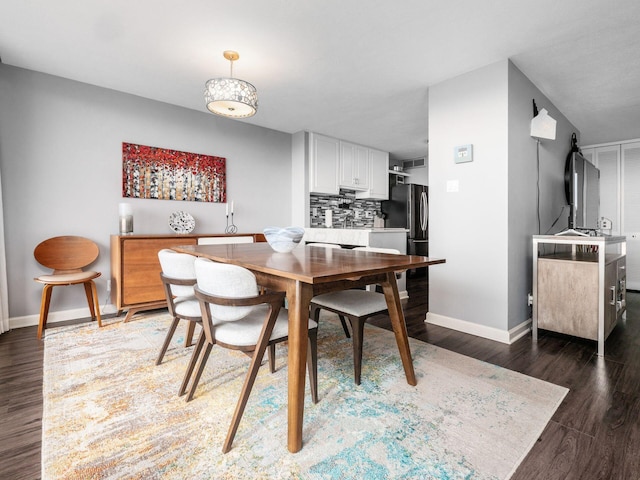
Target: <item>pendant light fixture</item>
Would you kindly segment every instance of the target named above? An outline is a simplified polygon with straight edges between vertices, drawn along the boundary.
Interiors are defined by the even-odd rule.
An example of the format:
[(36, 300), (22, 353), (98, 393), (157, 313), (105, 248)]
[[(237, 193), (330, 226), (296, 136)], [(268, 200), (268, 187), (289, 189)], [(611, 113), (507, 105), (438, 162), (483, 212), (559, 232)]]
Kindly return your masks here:
[(257, 111), (257, 92), (255, 87), (251, 84), (245, 81), (239, 79), (233, 78), (233, 62), (239, 59), (239, 54), (234, 51), (223, 51), (223, 57), (230, 61), (230, 76), (226, 77), (211, 79), (206, 82), (204, 94), (207, 109), (215, 114), (233, 118), (244, 118), (253, 116)]

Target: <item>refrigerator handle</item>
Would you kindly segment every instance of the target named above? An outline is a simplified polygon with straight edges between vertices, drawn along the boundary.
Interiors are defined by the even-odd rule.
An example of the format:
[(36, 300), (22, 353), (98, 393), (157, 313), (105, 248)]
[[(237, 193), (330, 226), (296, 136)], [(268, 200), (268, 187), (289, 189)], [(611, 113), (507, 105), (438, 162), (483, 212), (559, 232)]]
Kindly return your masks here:
[(421, 193), (420, 210), (420, 215), (421, 227), (422, 231), (426, 233), (428, 213), (428, 208), (426, 191)]
[(406, 201), (407, 209), (407, 216), (405, 221), (407, 222), (407, 227), (410, 229), (409, 236), (412, 237), (415, 235), (414, 228), (415, 230), (415, 223), (413, 219), (413, 213), (412, 196), (410, 193), (407, 197), (407, 203)]

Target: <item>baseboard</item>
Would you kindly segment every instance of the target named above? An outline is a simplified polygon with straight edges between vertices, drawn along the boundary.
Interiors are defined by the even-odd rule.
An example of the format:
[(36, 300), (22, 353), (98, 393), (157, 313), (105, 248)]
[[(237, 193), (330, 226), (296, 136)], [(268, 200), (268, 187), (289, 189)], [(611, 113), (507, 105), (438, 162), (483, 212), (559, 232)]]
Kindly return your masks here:
[[(49, 312), (47, 321), (47, 325), (82, 318), (90, 318), (90, 313), (88, 307), (54, 312)], [(31, 315), (17, 317), (13, 317), (9, 319), (9, 328), (14, 329), (32, 326), (37, 326), (39, 322), (39, 314)], [(106, 305), (101, 310), (101, 315), (108, 315), (116, 312), (114, 305)], [(409, 297), (407, 290), (399, 291), (399, 296), (401, 300), (408, 299)]]
[(470, 322), (454, 318), (428, 312), (425, 321), (426, 323), (440, 326), (473, 335), (507, 344), (511, 344), (526, 335), (531, 329), (531, 319), (527, 320), (507, 331)]
[(529, 319), (514, 327), (508, 331), (510, 340), (510, 344), (514, 342), (527, 335), (532, 329), (532, 319)]
[[(90, 318), (90, 312), (88, 307), (61, 311), (49, 312), (47, 320), (47, 325), (54, 323), (84, 318)], [(27, 327), (32, 326), (37, 326), (39, 322), (39, 314), (31, 315), (17, 317), (13, 317), (9, 319), (9, 328), (12, 329)], [(115, 305), (106, 305), (101, 308), (101, 315), (107, 315), (111, 313), (115, 313)]]

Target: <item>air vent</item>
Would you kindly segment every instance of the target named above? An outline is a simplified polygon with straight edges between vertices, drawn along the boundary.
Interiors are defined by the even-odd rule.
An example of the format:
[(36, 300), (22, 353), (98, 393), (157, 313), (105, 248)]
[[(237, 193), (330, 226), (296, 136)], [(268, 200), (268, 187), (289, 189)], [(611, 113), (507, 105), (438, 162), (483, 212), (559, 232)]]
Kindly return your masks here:
[(420, 158), (416, 159), (410, 160), (405, 160), (402, 162), (403, 168), (404, 170), (412, 168), (421, 168), (426, 166), (425, 158)]

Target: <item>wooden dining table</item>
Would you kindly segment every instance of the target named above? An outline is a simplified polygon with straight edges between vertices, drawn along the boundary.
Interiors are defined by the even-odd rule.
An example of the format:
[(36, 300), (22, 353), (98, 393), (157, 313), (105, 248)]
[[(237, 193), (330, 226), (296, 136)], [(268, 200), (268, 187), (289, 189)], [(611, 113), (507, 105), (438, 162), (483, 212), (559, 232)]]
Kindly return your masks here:
[(176, 251), (210, 259), (214, 261), (242, 266), (255, 274), (258, 284), (268, 289), (286, 292), (289, 320), (288, 335), (288, 450), (294, 454), (302, 448), (302, 436), (308, 333), (309, 309), (311, 298), (318, 294), (376, 284), (381, 285), (387, 304), (392, 326), (408, 384), (417, 385), (395, 273), (400, 271), (444, 263), (445, 260), (420, 256), (400, 255), (309, 246), (300, 246), (288, 253), (277, 253), (266, 243), (247, 244), (203, 245), (176, 246), (171, 248)]

